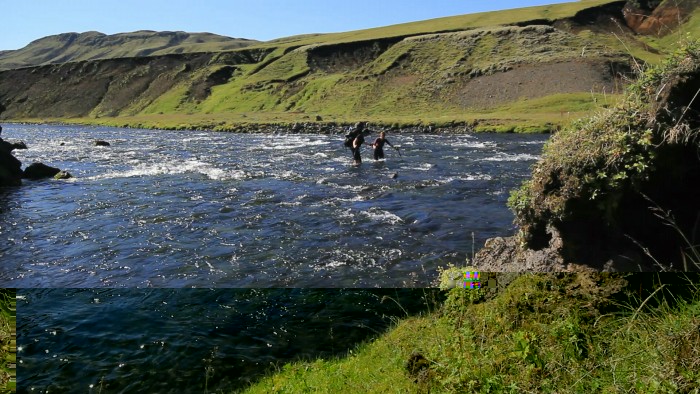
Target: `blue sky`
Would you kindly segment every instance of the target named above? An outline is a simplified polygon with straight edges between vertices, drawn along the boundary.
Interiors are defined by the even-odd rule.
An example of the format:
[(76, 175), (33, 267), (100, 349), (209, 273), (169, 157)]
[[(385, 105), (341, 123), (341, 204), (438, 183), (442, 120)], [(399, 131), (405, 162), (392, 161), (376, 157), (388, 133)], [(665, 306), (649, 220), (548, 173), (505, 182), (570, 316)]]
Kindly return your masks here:
[(0, 40), (0, 50), (17, 49), (25, 46), (33, 40), (50, 35), (68, 32), (98, 31), (109, 34), (141, 30), (207, 32), (233, 37), (267, 40), (305, 33), (324, 33), (355, 30), (447, 16), (565, 2), (561, 0), (313, 0), (252, 0), (246, 1), (228, 0), (1, 0), (2, 18)]

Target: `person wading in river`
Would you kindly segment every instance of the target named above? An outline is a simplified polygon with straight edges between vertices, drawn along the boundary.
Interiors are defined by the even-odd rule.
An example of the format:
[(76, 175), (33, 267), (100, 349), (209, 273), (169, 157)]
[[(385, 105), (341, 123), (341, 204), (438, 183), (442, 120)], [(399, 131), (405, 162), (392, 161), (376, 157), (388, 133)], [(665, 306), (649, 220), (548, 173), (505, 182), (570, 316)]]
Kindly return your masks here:
[(357, 165), (361, 164), (362, 160), (361, 159), (361, 146), (365, 141), (365, 135), (369, 134), (369, 130), (364, 130), (360, 132), (355, 138), (352, 143), (352, 150), (353, 154), (354, 164)]
[(384, 153), (383, 148), (385, 143), (392, 147), (396, 149), (385, 137), (385, 132), (380, 132), (380, 136), (376, 139), (372, 145), (374, 149), (374, 160), (384, 159)]
[(360, 147), (364, 141), (364, 135), (362, 135), (367, 133), (366, 129), (363, 134), (364, 122), (358, 122), (349, 132), (345, 137), (344, 145), (350, 149), (353, 157), (354, 163), (356, 165), (361, 163)]

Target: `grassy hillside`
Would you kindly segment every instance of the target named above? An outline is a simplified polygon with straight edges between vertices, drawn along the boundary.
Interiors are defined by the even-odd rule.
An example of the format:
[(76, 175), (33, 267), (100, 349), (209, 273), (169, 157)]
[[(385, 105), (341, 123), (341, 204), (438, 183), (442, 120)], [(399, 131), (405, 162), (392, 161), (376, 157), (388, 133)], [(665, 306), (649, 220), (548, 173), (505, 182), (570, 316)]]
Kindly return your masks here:
[(397, 323), (395, 328), (375, 341), (351, 350), (343, 358), (328, 360), (309, 360), (284, 365), (248, 389), (247, 393), (338, 392), (386, 393), (570, 393), (593, 392), (618, 393), (700, 393), (700, 292), (697, 275), (688, 278), (680, 274), (661, 276), (646, 274), (625, 277), (600, 274), (523, 274), (494, 298), (486, 300), (484, 290), (452, 289), (443, 307), (426, 316), (408, 318)]
[(244, 39), (226, 37), (209, 33), (164, 32), (147, 31), (137, 31), (137, 32), (108, 35), (99, 32), (67, 33), (45, 37), (34, 41), (22, 49), (0, 52), (0, 70), (41, 65), (55, 63), (62, 63), (97, 59), (148, 56), (197, 52), (213, 52), (237, 49), (257, 43), (257, 41)]
[[(101, 61), (98, 66), (61, 66), (5, 71), (6, 78), (0, 78), (0, 104), (6, 108), (0, 118), (18, 120), (70, 120), (85, 123), (170, 128), (186, 127), (231, 130), (245, 123), (352, 122), (363, 119), (384, 126), (469, 124), (479, 131), (552, 130), (595, 109), (615, 104), (631, 70), (645, 62), (657, 62), (676, 45), (673, 38), (640, 36), (627, 26), (623, 13), (624, 1), (583, 0), (578, 2), (443, 18), (344, 33), (296, 36), (251, 45), (237, 50), (203, 54), (152, 56), (145, 63), (123, 58)], [(672, 34), (698, 34), (697, 12)], [(60, 86), (61, 94), (45, 94), (47, 87)], [(130, 78), (124, 78), (123, 70), (130, 69)], [(90, 100), (85, 100), (84, 92), (90, 92)], [(169, 69), (158, 68), (167, 62)]]
[(275, 46), (288, 45), (299, 46), (317, 44), (333, 44), (381, 39), (384, 38), (413, 36), (433, 33), (461, 31), (490, 26), (507, 25), (512, 25), (528, 21), (543, 20), (553, 21), (574, 16), (579, 11), (592, 7), (613, 3), (624, 3), (624, 1), (606, 0), (582, 0), (574, 2), (561, 4), (522, 8), (501, 11), (478, 13), (440, 18), (348, 32), (319, 35), (312, 35), (283, 38), (259, 44), (261, 46)]

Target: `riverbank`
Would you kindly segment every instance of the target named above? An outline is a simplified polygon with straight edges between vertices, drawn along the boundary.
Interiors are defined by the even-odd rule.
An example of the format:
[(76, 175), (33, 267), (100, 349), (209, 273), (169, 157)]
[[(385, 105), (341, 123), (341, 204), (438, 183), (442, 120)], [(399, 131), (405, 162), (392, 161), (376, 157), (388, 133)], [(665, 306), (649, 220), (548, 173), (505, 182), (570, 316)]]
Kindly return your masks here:
[(8, 123), (65, 124), (171, 130), (219, 131), (248, 133), (253, 132), (299, 132), (337, 134), (346, 132), (347, 128), (360, 121), (369, 123), (370, 128), (386, 131), (399, 132), (443, 132), (456, 133), (479, 132), (514, 133), (550, 133), (560, 129), (576, 119), (589, 115), (595, 110), (613, 104), (619, 97), (614, 95), (588, 94), (563, 94), (541, 99), (526, 100), (506, 106), (494, 111), (470, 112), (441, 112), (437, 115), (421, 114), (410, 116), (370, 116), (354, 117), (296, 112), (278, 112), (162, 114), (108, 117), (48, 118), (28, 118), (10, 119), (3, 121)]
[(542, 157), (533, 168), (531, 178), (511, 194), (508, 203), (515, 215), (519, 233), (517, 238), (495, 242), (476, 259), (475, 265), (485, 270), (515, 263), (516, 269), (559, 271), (571, 263), (592, 267), (597, 270), (631, 271), (682, 270), (700, 270), (700, 265), (689, 263), (689, 256), (697, 256), (697, 246), (700, 239), (700, 192), (697, 187), (700, 182), (700, 161), (697, 156), (700, 144), (700, 41), (696, 39), (682, 43), (675, 54), (656, 66), (648, 67), (626, 90), (624, 98), (613, 107), (582, 120), (556, 134), (544, 147)]
[(269, 376), (249, 388), (248, 393), (317, 392), (417, 393), (440, 392), (449, 393), (478, 392), (501, 393), (544, 392), (572, 393), (577, 392), (680, 392), (695, 393), (700, 390), (700, 292), (697, 275), (688, 278), (681, 274), (619, 274), (522, 274), (493, 299), (485, 300), (483, 291), (456, 288), (450, 291), (446, 302), (441, 308), (423, 316), (403, 319), (392, 330), (375, 341), (359, 346), (340, 358), (291, 363), (278, 368)]

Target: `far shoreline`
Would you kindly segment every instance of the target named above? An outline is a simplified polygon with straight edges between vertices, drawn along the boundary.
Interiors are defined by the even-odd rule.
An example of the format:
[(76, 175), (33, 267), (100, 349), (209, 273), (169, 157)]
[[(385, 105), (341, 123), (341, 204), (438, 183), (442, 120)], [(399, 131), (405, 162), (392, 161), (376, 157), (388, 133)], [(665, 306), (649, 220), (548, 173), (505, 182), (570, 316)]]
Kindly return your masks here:
[(180, 131), (205, 131), (214, 132), (280, 134), (316, 134), (339, 135), (346, 134), (357, 122), (364, 122), (370, 130), (383, 131), (397, 134), (406, 133), (433, 134), (460, 134), (483, 133), (514, 134), (552, 134), (560, 129), (561, 125), (549, 124), (540, 125), (532, 124), (518, 124), (512, 121), (476, 120), (472, 121), (456, 120), (433, 122), (425, 122), (421, 121), (401, 123), (389, 121), (361, 119), (337, 121), (298, 121), (254, 122), (204, 121), (179, 122), (165, 121), (160, 119), (135, 118), (102, 118), (50, 119), (10, 119), (2, 120), (1, 124), (113, 127), (132, 129)]

